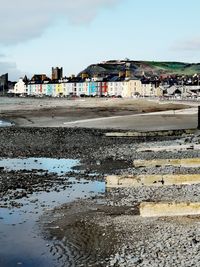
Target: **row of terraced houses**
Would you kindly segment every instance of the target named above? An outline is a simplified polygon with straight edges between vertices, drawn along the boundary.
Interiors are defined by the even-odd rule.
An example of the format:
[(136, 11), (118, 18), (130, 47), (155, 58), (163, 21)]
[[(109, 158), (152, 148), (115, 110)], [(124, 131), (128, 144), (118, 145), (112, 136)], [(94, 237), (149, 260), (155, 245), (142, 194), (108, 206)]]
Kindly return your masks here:
[(95, 78), (76, 77), (66, 78), (58, 80), (57, 81), (44, 78), (45, 79), (31, 79), (29, 82), (21, 78), (15, 85), (12, 93), (16, 95), (39, 96), (65, 97), (70, 96), (110, 96), (123, 97), (148, 96), (158, 96), (158, 97), (162, 95), (162, 90), (158, 87), (151, 83), (143, 84), (139, 79), (126, 77), (115, 76), (110, 78), (106, 78), (94, 77)]
[(128, 68), (118, 73), (118, 75), (108, 75), (104, 77), (100, 77), (97, 75), (92, 76), (87, 73), (83, 73), (79, 76), (63, 77), (63, 69), (57, 67), (52, 69), (52, 74), (51, 79), (44, 74), (35, 75), (29, 80), (26, 76), (15, 83), (14, 88), (10, 89), (9, 92), (15, 95), (24, 96), (40, 96), (59, 97), (78, 96), (76, 97), (85, 96), (100, 96), (121, 97), (128, 98), (140, 96), (143, 97), (168, 97), (195, 98), (200, 97), (200, 92), (199, 75), (194, 75), (186, 79), (183, 77), (174, 78), (169, 76), (167, 80), (165, 77), (154, 77), (154, 78), (142, 76), (141, 80), (133, 76), (133, 75)]

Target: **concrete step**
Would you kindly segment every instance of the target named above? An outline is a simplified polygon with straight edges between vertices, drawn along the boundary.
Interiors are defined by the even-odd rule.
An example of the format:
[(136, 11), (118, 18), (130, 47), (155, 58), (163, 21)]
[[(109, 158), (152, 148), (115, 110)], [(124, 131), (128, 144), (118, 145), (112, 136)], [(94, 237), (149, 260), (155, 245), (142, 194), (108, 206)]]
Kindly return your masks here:
[(159, 202), (161, 203), (149, 202), (144, 202), (140, 204), (140, 215), (143, 217), (157, 217), (176, 216), (181, 216), (196, 215), (200, 215), (200, 202), (194, 203), (185, 203), (187, 202), (177, 203), (173, 202), (171, 203), (167, 203)]
[(152, 186), (157, 186), (178, 185), (182, 185), (199, 184), (200, 182), (200, 174), (185, 174), (187, 175), (181, 174), (167, 174), (165, 175), (123, 175), (119, 176), (115, 175), (111, 175), (106, 177), (106, 186), (110, 188), (127, 187)]

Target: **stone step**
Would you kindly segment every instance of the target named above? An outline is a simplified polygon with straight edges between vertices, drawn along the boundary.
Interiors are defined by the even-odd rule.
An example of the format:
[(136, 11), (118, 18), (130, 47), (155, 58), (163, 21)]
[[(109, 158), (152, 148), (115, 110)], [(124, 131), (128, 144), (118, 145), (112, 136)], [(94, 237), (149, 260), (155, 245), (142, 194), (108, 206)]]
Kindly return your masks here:
[(200, 215), (200, 202), (194, 203), (185, 203), (187, 202), (177, 203), (173, 202), (171, 203), (167, 203), (159, 202), (161, 203), (149, 202), (142, 202), (140, 205), (140, 215), (143, 217), (157, 217), (176, 216), (181, 216), (196, 215)]
[(111, 188), (116, 187), (114, 188), (123, 187), (130, 187), (149, 186), (153, 186), (182, 185), (199, 184), (200, 182), (200, 174), (167, 174), (165, 175), (120, 175), (122, 176), (114, 175), (106, 176), (106, 186)]
[(138, 168), (141, 167), (154, 167), (159, 166), (163, 167), (166, 166), (183, 167), (200, 167), (200, 158), (185, 158), (183, 159), (162, 159), (144, 160), (134, 160), (133, 163), (134, 167)]

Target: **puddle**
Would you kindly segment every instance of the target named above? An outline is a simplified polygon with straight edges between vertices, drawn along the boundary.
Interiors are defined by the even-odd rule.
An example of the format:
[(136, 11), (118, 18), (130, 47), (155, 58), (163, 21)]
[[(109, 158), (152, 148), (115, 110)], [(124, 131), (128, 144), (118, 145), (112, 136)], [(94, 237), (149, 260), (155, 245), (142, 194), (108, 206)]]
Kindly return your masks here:
[[(0, 266), (5, 267), (14, 267), (18, 266), (35, 267), (35, 266), (39, 267), (52, 266), (59, 267), (56, 262), (56, 258), (49, 252), (49, 244), (40, 236), (37, 222), (38, 222), (41, 215), (46, 211), (51, 210), (60, 205), (71, 202), (80, 198), (82, 199), (94, 196), (105, 192), (105, 182), (89, 181), (84, 179), (67, 178), (64, 176), (62, 177), (69, 182), (69, 186), (65, 190), (46, 192), (38, 192), (34, 193), (27, 198), (16, 200), (16, 202), (24, 205), (19, 208), (0, 208)], [(55, 172), (59, 174), (70, 171), (72, 167), (79, 163), (79, 161), (73, 160), (59, 159), (30, 158), (26, 159), (0, 159), (0, 166), (5, 168), (8, 170), (29, 170), (33, 169), (44, 170), (50, 172)]]
[[(88, 163), (88, 167), (92, 170), (94, 174), (97, 173), (109, 173), (114, 171), (112, 170), (119, 170), (126, 169), (132, 167), (132, 161), (120, 160), (114, 160), (113, 158), (109, 158), (111, 159), (108, 159), (100, 161), (99, 160), (92, 162), (89, 165)], [(79, 170), (79, 171), (83, 169), (83, 166), (79, 165), (72, 168), (74, 170)]]
[(79, 162), (78, 160), (66, 159), (62, 159), (42, 158), (36, 158), (32, 157), (34, 158), (0, 158), (0, 168), (3, 168), (8, 171), (28, 171), (37, 170), (40, 172), (57, 173), (55, 174), (61, 175), (66, 173), (72, 170), (72, 168), (76, 166)]
[[(28, 213), (37, 214), (42, 214), (45, 210), (54, 208), (65, 203), (71, 202), (77, 199), (82, 198), (80, 199), (87, 198), (94, 195), (105, 192), (105, 182), (90, 181), (82, 179), (78, 180), (74, 178), (67, 178), (67, 181), (71, 184), (68, 188), (59, 192), (54, 191), (46, 192), (37, 192), (33, 194), (27, 198), (23, 198), (19, 200), (15, 200), (17, 203), (22, 204), (21, 208), (14, 207), (12, 208), (0, 208), (0, 223), (2, 222), (6, 224), (15, 224), (22, 223), (26, 217), (24, 214)], [(30, 216), (28, 214), (28, 219)]]
[(0, 120), (0, 127), (7, 127), (15, 125), (14, 124), (8, 121), (4, 120)]

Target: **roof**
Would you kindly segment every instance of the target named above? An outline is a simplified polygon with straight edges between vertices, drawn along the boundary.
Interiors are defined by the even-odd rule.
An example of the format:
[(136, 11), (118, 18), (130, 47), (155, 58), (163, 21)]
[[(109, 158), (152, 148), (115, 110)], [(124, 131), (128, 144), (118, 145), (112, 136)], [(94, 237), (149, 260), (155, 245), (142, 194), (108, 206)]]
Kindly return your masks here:
[(123, 77), (115, 76), (107, 80), (110, 82), (120, 82), (125, 80), (125, 78)]

